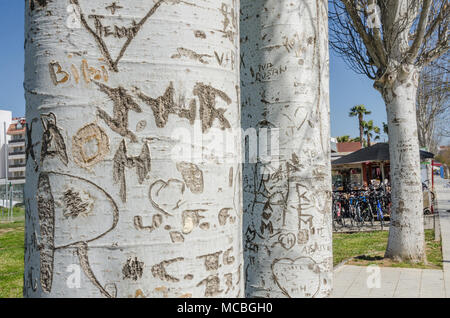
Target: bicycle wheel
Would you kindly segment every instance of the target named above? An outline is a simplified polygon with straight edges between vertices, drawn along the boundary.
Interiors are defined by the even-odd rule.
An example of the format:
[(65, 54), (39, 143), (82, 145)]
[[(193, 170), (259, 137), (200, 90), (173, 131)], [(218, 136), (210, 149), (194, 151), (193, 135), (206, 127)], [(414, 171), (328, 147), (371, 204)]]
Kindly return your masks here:
[(357, 227), (360, 228), (364, 225), (364, 219), (361, 212), (360, 206), (358, 205), (355, 209), (355, 222)]
[(370, 203), (366, 209), (366, 221), (369, 222), (371, 227), (373, 227), (374, 223), (374, 219), (371, 206)]
[(333, 228), (334, 230), (338, 230), (342, 228), (343, 227), (342, 222), (342, 217), (337, 215), (336, 211), (334, 211), (333, 214)]

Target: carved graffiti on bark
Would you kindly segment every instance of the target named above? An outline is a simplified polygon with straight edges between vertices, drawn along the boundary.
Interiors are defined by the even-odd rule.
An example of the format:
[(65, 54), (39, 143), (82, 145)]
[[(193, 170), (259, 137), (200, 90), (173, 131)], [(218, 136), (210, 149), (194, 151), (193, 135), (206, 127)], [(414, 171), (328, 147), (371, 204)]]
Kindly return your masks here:
[(127, 196), (126, 191), (125, 168), (136, 168), (136, 172), (138, 176), (138, 181), (141, 185), (149, 173), (151, 168), (151, 163), (150, 150), (146, 142), (143, 147), (140, 155), (136, 157), (128, 157), (126, 145), (125, 140), (122, 141), (114, 157), (113, 174), (114, 181), (120, 183), (120, 196), (123, 202), (127, 202), (126, 201)]
[(37, 172), (39, 168), (38, 161), (37, 163), (34, 147), (41, 143), (39, 141), (33, 144), (32, 137), (33, 123), (39, 120), (36, 118), (32, 120), (30, 124), (26, 123), (26, 136), (27, 140), (26, 147), (26, 159), (27, 163), (30, 156), (35, 165), (35, 171)]
[(158, 278), (161, 280), (171, 282), (179, 282), (179, 279), (175, 277), (168, 274), (166, 268), (168, 266), (174, 263), (179, 262), (184, 260), (184, 258), (182, 257), (172, 259), (163, 261), (161, 263), (154, 265), (151, 269), (151, 270), (153, 277)]
[(272, 266), (273, 278), (284, 295), (290, 298), (305, 297), (314, 297), (320, 289), (320, 268), (312, 258), (308, 257), (301, 257), (294, 259), (285, 258), (279, 259), (274, 259)]
[(181, 162), (176, 165), (177, 169), (182, 175), (184, 181), (186, 185), (192, 193), (197, 194), (203, 192), (204, 183), (203, 178), (203, 174), (202, 170), (200, 170), (198, 166), (194, 164), (185, 162)]
[(169, 118), (169, 114), (174, 114), (182, 118), (187, 118), (190, 122), (190, 124), (193, 124), (195, 119), (196, 113), (196, 105), (194, 100), (190, 103), (189, 108), (183, 107), (175, 103), (174, 98), (175, 91), (173, 87), (173, 82), (171, 82), (163, 95), (155, 99), (150, 97), (146, 95), (141, 92), (138, 93), (138, 97), (144, 102), (150, 106), (153, 112), (156, 124), (158, 128), (162, 128), (166, 126)]
[(137, 138), (135, 134), (128, 129), (128, 112), (131, 110), (141, 114), (142, 111), (140, 107), (133, 99), (128, 93), (127, 90), (120, 86), (116, 88), (112, 88), (108, 86), (98, 82), (93, 82), (98, 86), (100, 90), (108, 96), (113, 102), (113, 117), (111, 117), (103, 110), (98, 108), (97, 112), (99, 117), (104, 120), (107, 125), (115, 132), (124, 137), (129, 138), (133, 142), (137, 142)]
[(98, 125), (91, 123), (80, 129), (72, 139), (72, 150), (74, 162), (80, 166), (86, 168), (94, 165), (104, 160), (104, 159), (110, 150), (109, 145), (109, 139), (106, 133)]
[(46, 157), (58, 157), (66, 166), (68, 163), (68, 158), (66, 150), (66, 145), (63, 137), (57, 125), (56, 116), (52, 113), (47, 114), (41, 114), (41, 120), (44, 132), (43, 133), (41, 151), (41, 156), (40, 161), (42, 166), (43, 162)]
[[(110, 286), (112, 291), (107, 290), (108, 285), (102, 286), (93, 272), (88, 259), (88, 244), (97, 240), (113, 230), (117, 225), (119, 218), (119, 211), (117, 206), (111, 196), (100, 187), (94, 183), (86, 179), (76, 176), (55, 172), (42, 172), (39, 176), (38, 185), (37, 206), (39, 218), (40, 230), (40, 242), (39, 246), (40, 254), (40, 262), (41, 284), (42, 288), (45, 292), (50, 293), (53, 279), (54, 251), (67, 248), (76, 248), (81, 267), (88, 278), (99, 290), (105, 297), (115, 297), (116, 292), (116, 288), (114, 284)], [(53, 191), (50, 182), (50, 176), (56, 176), (78, 180), (92, 186), (102, 193), (110, 203), (112, 208), (112, 225), (105, 231), (88, 240), (78, 241), (62, 246), (55, 246), (55, 203)], [(68, 200), (73, 207), (81, 203), (77, 200), (73, 200), (73, 190), (70, 193), (71, 200)], [(66, 192), (63, 197), (69, 194)]]
[(38, 187), (38, 193), (37, 200), (40, 229), (40, 242), (42, 242), (39, 248), (40, 252), (40, 266), (41, 284), (43, 291), (49, 293), (51, 290), (53, 278), (54, 256), (55, 214), (54, 205), (54, 200), (48, 174), (44, 173), (39, 174)]
[(144, 262), (139, 261), (137, 257), (133, 258), (135, 259), (130, 258), (128, 259), (122, 269), (123, 277), (125, 279), (131, 279), (135, 281), (142, 277), (143, 274)]
[(99, 22), (97, 18), (96, 23), (96, 32), (90, 27), (82, 10), (79, 4), (79, 0), (70, 0), (72, 5), (76, 6), (77, 10), (80, 14), (80, 19), (83, 26), (88, 32), (95, 40), (102, 54), (106, 60), (110, 69), (116, 72), (119, 72), (118, 66), (119, 62), (123, 57), (130, 44), (136, 36), (142, 27), (148, 20), (157, 10), (165, 0), (160, 0), (154, 4), (144, 17), (137, 23), (132, 26), (132, 32), (127, 32), (127, 39), (115, 60), (112, 57), (107, 46), (102, 37), (101, 32), (99, 35)]
[(211, 128), (215, 119), (218, 119), (220, 123), (220, 128), (223, 130), (231, 128), (229, 121), (225, 118), (224, 114), (226, 110), (222, 108), (216, 108), (216, 101), (217, 97), (221, 98), (224, 101), (229, 105), (233, 102), (230, 97), (222, 91), (219, 90), (209, 85), (206, 85), (200, 82), (195, 85), (193, 92), (194, 95), (198, 97), (200, 104), (200, 116), (202, 123), (202, 131), (205, 132), (210, 128)]

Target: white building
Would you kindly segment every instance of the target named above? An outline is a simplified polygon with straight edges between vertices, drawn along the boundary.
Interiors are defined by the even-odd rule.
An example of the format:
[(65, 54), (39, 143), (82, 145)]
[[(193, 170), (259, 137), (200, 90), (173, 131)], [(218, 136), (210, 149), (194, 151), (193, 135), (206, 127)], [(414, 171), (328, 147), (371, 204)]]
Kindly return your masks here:
[(25, 151), (25, 143), (26, 133), (25, 118), (12, 118), (12, 113), (9, 111), (0, 110), (0, 205), (4, 203), (5, 198), (9, 196), (9, 191), (11, 191), (13, 195), (13, 201), (21, 202), (23, 199), (23, 189), (25, 182), (26, 156)]
[(6, 145), (5, 142), (5, 126), (7, 131), (12, 122), (12, 112), (10, 111), (0, 110), (0, 180), (0, 184), (4, 184), (5, 179), (7, 170), (5, 162), (8, 154), (7, 153), (7, 143), (9, 142), (10, 136), (6, 134)]
[[(8, 149), (8, 178), (9, 182), (13, 185), (23, 185), (25, 182), (26, 154), (25, 153), (26, 123), (25, 118), (13, 118), (12, 121), (7, 130), (7, 135), (9, 136)], [(18, 189), (22, 187), (15, 187), (15, 190), (20, 190)]]

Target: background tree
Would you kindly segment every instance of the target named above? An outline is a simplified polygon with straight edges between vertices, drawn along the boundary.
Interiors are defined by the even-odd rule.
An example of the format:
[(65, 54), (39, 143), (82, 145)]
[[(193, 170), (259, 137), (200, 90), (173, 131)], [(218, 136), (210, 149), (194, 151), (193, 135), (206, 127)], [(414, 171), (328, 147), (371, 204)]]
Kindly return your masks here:
[(358, 117), (360, 136), (360, 140), (364, 141), (364, 124), (363, 126), (364, 120), (364, 115), (368, 115), (371, 114), (371, 111), (367, 110), (365, 106), (366, 105), (357, 105), (352, 108), (351, 109), (349, 115), (351, 117)]
[(337, 137), (337, 142), (340, 143), (350, 142), (350, 137), (349, 135), (345, 135), (343, 136)]
[(424, 261), (425, 255), (420, 169), (419, 146), (417, 135), (416, 108), (416, 98), (419, 74), (422, 68), (437, 59), (448, 51), (448, 30), (450, 6), (447, 0), (332, 0), (330, 13), (331, 47), (346, 60), (347, 64), (357, 72), (365, 75), (374, 80), (374, 86), (381, 94), (386, 104), (388, 118), (392, 191), (392, 215), (386, 257), (414, 261)]
[[(271, 140), (271, 155), (269, 159), (260, 152), (258, 163), (248, 162), (244, 163), (244, 251), (246, 274), (246, 296), (251, 297), (324, 297), (330, 294), (332, 286), (332, 242), (330, 149), (328, 39), (327, 10), (327, 1), (321, 0), (242, 0), (241, 5), (241, 37), (242, 125), (244, 129), (258, 128), (260, 137), (267, 134), (260, 129), (270, 129), (271, 136), (280, 136)], [(274, 152), (277, 141), (279, 152)]]
[[(372, 143), (372, 140), (379, 140), (380, 138), (379, 133), (380, 135), (380, 129), (379, 127), (374, 125), (373, 120), (369, 120), (371, 121), (365, 121), (363, 122), (364, 132), (365, 137), (366, 135), (367, 141), (367, 146), (370, 147), (371, 147)], [(376, 134), (374, 138), (374, 133)]]
[(447, 147), (436, 155), (435, 160), (448, 166), (450, 166), (450, 145), (447, 146)]
[(424, 147), (435, 154), (438, 150), (438, 144), (441, 138), (447, 136), (446, 131), (449, 125), (449, 120), (448, 116), (450, 111), (450, 104), (449, 100), (450, 94), (450, 88), (448, 80), (449, 73), (448, 66), (450, 55), (447, 53), (441, 58), (435, 61), (422, 69), (420, 76), (417, 97), (417, 114), (418, 134), (420, 147)]
[(224, 133), (240, 132), (239, 71), (236, 61), (239, 55), (238, 0), (204, 1), (199, 5), (191, 1), (155, 0), (102, 1), (76, 0), (42, 1), (26, 0), (25, 80), (27, 129), (27, 172), (25, 190), (26, 214), (26, 238), (24, 296), (33, 297), (243, 297), (241, 213), (240, 143), (227, 143), (226, 153), (223, 145)]

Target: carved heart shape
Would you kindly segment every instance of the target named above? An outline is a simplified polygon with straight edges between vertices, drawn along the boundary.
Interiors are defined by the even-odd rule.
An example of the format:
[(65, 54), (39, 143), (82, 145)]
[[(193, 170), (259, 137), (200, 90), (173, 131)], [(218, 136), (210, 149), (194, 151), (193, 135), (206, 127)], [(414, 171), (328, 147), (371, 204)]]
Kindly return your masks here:
[(301, 257), (294, 260), (287, 258), (275, 259), (272, 265), (272, 270), (274, 277), (276, 283), (284, 295), (290, 298), (296, 298), (313, 297), (318, 293), (320, 286), (320, 268), (315, 262), (315, 261), (308, 257)]
[(292, 233), (289, 233), (285, 234), (281, 234), (278, 239), (279, 242), (282, 246), (284, 248), (287, 250), (291, 249), (295, 244), (296, 242), (296, 236)]
[(79, 13), (80, 21), (83, 26), (94, 38), (97, 44), (109, 67), (113, 71), (118, 72), (118, 64), (132, 41), (136, 36), (139, 32), (141, 28), (147, 21), (156, 11), (165, 0), (159, 0), (137, 24), (133, 26), (134, 28), (134, 32), (128, 36), (125, 43), (122, 47), (116, 59), (114, 61), (110, 54), (106, 44), (102, 38), (91, 28), (87, 22), (86, 18), (79, 4), (79, 0), (70, 0), (71, 4), (76, 7), (76, 11)]

